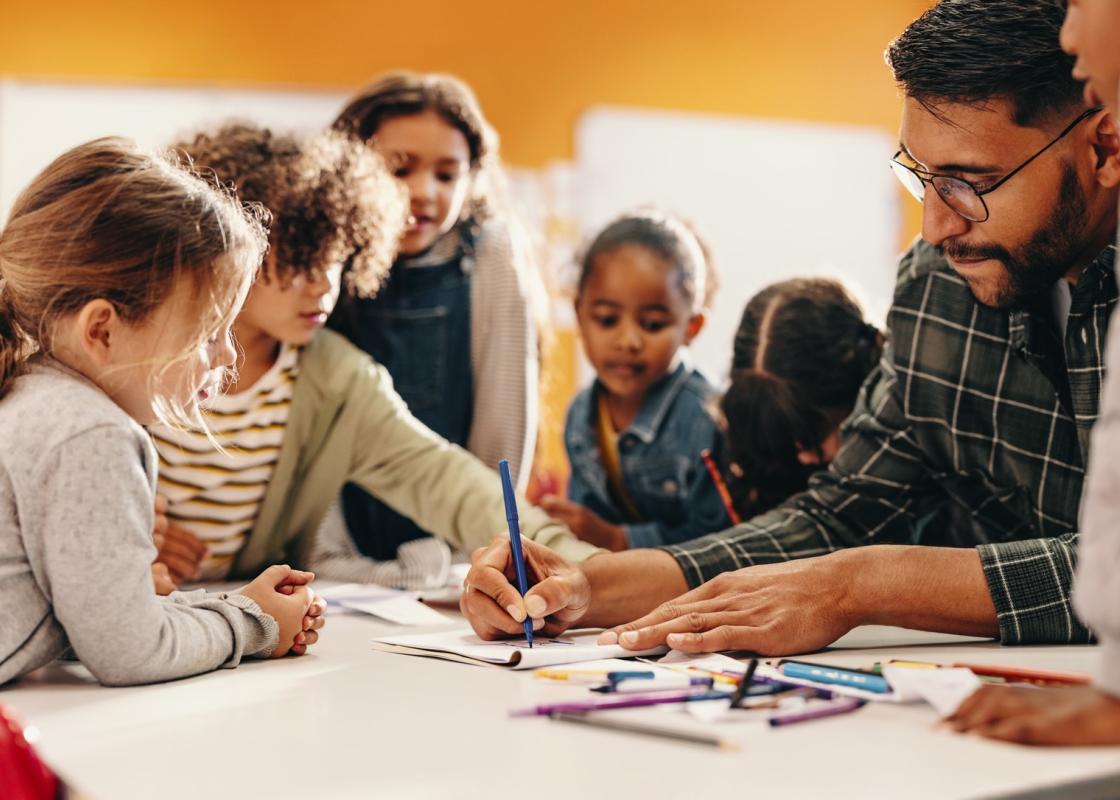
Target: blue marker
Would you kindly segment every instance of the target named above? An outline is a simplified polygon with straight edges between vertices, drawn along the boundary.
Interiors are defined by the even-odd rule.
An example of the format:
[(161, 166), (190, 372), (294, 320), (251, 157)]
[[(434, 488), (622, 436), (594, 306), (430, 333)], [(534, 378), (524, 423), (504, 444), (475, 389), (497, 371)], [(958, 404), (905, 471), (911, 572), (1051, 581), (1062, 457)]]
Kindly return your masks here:
[(846, 669), (825, 665), (791, 661), (782, 661), (779, 668), (783, 674), (793, 678), (812, 680), (817, 682), (848, 686), (878, 693), (890, 693), (892, 688), (882, 676), (859, 670)]
[[(524, 559), (522, 548), (516, 499), (511, 478), (508, 460), (503, 459), (499, 462), (499, 466), (506, 517), (511, 539), (511, 548), (519, 591), (523, 598), (528, 590)], [(530, 647), (533, 647), (533, 622), (527, 613), (523, 623), (526, 638)]]

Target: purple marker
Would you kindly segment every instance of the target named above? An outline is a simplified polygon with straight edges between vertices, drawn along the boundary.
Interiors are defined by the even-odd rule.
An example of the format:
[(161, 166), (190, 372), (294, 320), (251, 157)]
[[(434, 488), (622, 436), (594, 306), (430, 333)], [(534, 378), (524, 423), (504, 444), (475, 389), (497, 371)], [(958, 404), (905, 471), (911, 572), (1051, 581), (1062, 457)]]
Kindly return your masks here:
[(863, 706), (867, 701), (860, 699), (852, 698), (825, 705), (811, 707), (807, 709), (771, 715), (769, 719), (769, 724), (774, 727), (798, 723), (852, 712)]
[(580, 713), (592, 711), (646, 706), (662, 704), (715, 700), (727, 700), (730, 696), (727, 692), (711, 691), (707, 692), (681, 692), (673, 694), (665, 693), (646, 695), (633, 695), (595, 702), (559, 702), (512, 710), (508, 714), (515, 717), (530, 716), (547, 716), (554, 713)]

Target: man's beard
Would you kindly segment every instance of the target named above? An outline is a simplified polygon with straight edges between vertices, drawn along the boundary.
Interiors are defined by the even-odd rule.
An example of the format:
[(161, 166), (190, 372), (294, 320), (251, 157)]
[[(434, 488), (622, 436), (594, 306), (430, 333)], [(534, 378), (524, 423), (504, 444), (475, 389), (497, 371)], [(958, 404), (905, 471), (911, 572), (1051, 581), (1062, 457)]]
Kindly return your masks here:
[(1069, 271), (1084, 245), (1083, 234), (1087, 224), (1087, 201), (1073, 167), (1067, 164), (1063, 174), (1058, 199), (1046, 225), (1035, 232), (1025, 244), (1012, 250), (993, 244), (974, 246), (949, 241), (938, 247), (942, 254), (952, 259), (995, 259), (1004, 265), (1004, 274), (998, 281), (994, 291), (982, 296), (979, 285), (964, 276), (977, 300), (985, 305), (1008, 310), (1022, 309), (1050, 291), (1053, 285)]

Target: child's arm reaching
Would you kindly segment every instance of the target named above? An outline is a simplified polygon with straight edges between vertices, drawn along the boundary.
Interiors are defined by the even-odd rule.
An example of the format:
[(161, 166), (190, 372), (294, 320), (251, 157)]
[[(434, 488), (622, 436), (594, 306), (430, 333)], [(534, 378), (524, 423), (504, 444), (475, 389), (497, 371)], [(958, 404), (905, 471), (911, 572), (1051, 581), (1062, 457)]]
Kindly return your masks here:
[[(274, 591), (275, 599), (247, 588), (244, 595), (214, 595), (199, 591), (160, 599), (153, 593), (151, 563), (155, 553), (151, 537), (153, 518), (152, 477), (145, 472), (144, 461), (155, 457), (138, 432), (106, 424), (83, 432), (45, 453), (25, 495), (29, 507), (24, 518), (29, 554), (38, 579), (77, 656), (104, 685), (126, 685), (173, 679), (237, 664), (244, 657), (286, 652), (293, 641), (281, 642), (279, 635), (291, 629), (293, 638), (310, 604), (310, 590), (287, 596)], [(283, 583), (286, 575), (276, 574), (275, 584)], [(257, 601), (264, 599), (268, 614)]]

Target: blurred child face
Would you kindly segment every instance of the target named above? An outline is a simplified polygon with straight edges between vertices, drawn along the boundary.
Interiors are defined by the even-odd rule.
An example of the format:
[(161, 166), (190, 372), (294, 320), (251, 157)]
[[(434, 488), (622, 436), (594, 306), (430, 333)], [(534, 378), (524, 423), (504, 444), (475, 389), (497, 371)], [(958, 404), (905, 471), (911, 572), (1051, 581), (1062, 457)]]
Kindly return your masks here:
[(341, 284), (342, 264), (333, 264), (310, 275), (300, 273), (285, 286), (276, 276), (274, 255), (270, 254), (250, 292), (243, 309), (236, 322), (235, 329), (239, 338), (252, 339), (264, 336), (294, 346), (304, 346), (326, 322), (338, 299)]
[(1106, 105), (1115, 114), (1117, 110), (1117, 97), (1120, 90), (1120, 0), (1070, 0), (1061, 34), (1061, 44), (1064, 50), (1077, 58), (1074, 70), (1074, 77), (1087, 81), (1085, 89), (1089, 106)]
[(446, 121), (436, 111), (428, 110), (417, 114), (390, 118), (381, 123), (373, 139), (374, 146), (385, 159), (392, 173), (404, 183), (409, 192), (412, 219), (401, 241), (400, 252), (405, 255), (416, 255), (428, 249), (459, 220), (472, 182), (469, 145), (463, 133)]
[[(156, 410), (161, 404), (188, 410), (218, 391), (227, 369), (235, 363), (236, 353), (232, 339), (233, 320), (244, 302), (248, 288), (248, 279), (231, 309), (199, 309), (197, 288), (190, 280), (184, 279), (170, 297), (145, 320), (136, 325), (121, 324), (111, 335), (113, 344), (111, 360), (98, 383), (129, 415), (142, 424), (152, 424), (160, 420)], [(210, 326), (214, 334), (209, 338), (198, 342), (200, 318)]]
[(621, 400), (640, 401), (651, 385), (671, 369), (680, 347), (689, 343), (702, 326), (703, 317), (692, 313), (691, 304), (680, 288), (676, 267), (644, 246), (625, 244), (601, 254), (595, 259), (576, 303), (577, 320), (587, 356), (608, 393)]

